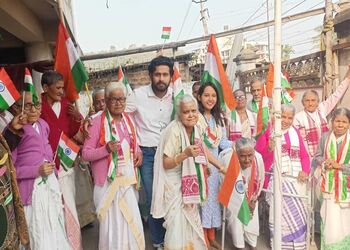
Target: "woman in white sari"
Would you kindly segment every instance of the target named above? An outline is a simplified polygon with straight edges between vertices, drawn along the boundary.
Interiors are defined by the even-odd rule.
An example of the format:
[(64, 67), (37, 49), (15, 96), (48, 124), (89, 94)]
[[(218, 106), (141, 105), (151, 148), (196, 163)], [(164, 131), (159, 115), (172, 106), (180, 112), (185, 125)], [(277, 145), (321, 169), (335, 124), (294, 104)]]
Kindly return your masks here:
[(85, 141), (82, 153), (84, 160), (91, 161), (94, 180), (94, 200), (100, 225), (99, 250), (128, 250), (145, 249), (145, 243), (142, 223), (137, 201), (138, 168), (142, 161), (142, 156), (136, 140), (136, 133), (134, 125), (130, 117), (124, 112), (126, 97), (126, 90), (122, 82), (111, 82), (106, 87), (105, 95), (107, 109), (93, 119), (93, 124), (89, 131), (90, 137)]
[(164, 245), (166, 250), (197, 249), (207, 249), (206, 243), (199, 212), (199, 205), (205, 202), (207, 195), (207, 169), (208, 161), (214, 165), (222, 171), (224, 171), (222, 164), (212, 156), (203, 143), (202, 134), (199, 127), (196, 124), (198, 120), (198, 111), (196, 99), (189, 95), (185, 95), (178, 100), (177, 107), (177, 120), (171, 122), (161, 136), (161, 141), (156, 153), (154, 168), (153, 197), (151, 209), (152, 215), (156, 218), (164, 217), (165, 221), (164, 226), (166, 230)]

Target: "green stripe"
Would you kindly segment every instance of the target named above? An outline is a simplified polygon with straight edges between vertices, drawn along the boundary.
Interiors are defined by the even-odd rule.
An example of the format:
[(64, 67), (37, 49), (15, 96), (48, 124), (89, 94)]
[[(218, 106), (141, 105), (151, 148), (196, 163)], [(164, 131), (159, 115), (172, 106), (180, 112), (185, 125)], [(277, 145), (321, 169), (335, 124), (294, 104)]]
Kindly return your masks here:
[(330, 157), (332, 160), (336, 160), (335, 157), (335, 146), (333, 140), (331, 140), (330, 151)]
[(78, 94), (80, 92), (84, 84), (89, 78), (84, 66), (80, 59), (78, 59), (72, 68), (72, 73), (74, 81), (74, 83)]
[(344, 200), (347, 198), (347, 182), (346, 175), (342, 174), (341, 173), (342, 177), (342, 186), (341, 199)]
[[(112, 152), (112, 160), (115, 166), (115, 167), (112, 172), (111, 176), (109, 178), (113, 181), (116, 177), (116, 171), (118, 159), (118, 155), (117, 152)], [(108, 124), (110, 135), (110, 140), (112, 141), (116, 141), (115, 137), (113, 135), (112, 131), (110, 115), (108, 111), (106, 112), (106, 116)]]
[(170, 34), (162, 34), (161, 39), (169, 39), (170, 38)]
[[(57, 154), (60, 159), (61, 162), (64, 167), (71, 168), (74, 162), (75, 161), (70, 158), (70, 157), (65, 154), (63, 148), (62, 148), (59, 146), (57, 150)], [(66, 168), (65, 170), (67, 170)]]
[(348, 143), (348, 150), (346, 154), (345, 160), (344, 160), (343, 164), (348, 164), (350, 160), (350, 146)]
[(28, 92), (32, 93), (32, 100), (34, 104), (37, 103), (38, 99), (38, 98), (35, 87), (31, 84), (30, 83), (26, 83), (25, 90)]
[(333, 188), (334, 176), (334, 171), (333, 169), (329, 171), (329, 182), (328, 186), (329, 184), (328, 188), (329, 192), (332, 192)]
[(231, 112), (231, 118), (235, 123), (237, 118), (236, 109), (233, 109)]
[(211, 75), (210, 75), (208, 71), (204, 71), (202, 77), (201, 82), (203, 85), (207, 83), (212, 83), (217, 88), (219, 95), (219, 99), (221, 104), (221, 108), (225, 110), (226, 110), (226, 104), (224, 98), (222, 87), (221, 83)]
[(177, 94), (178, 95), (174, 97), (173, 104), (173, 109), (171, 117), (171, 120), (174, 120), (176, 115), (176, 111), (177, 113), (176, 109), (177, 101), (180, 97), (184, 96), (184, 91), (182, 88), (181, 91)]
[[(200, 192), (200, 196), (201, 202), (204, 202), (205, 200), (204, 194), (204, 190), (202, 189), (204, 189), (202, 179), (200, 166), (199, 164), (195, 162), (196, 173), (197, 175), (198, 183)], [(195, 131), (195, 130), (193, 127), (191, 138), (191, 145), (194, 145)]]
[(6, 110), (10, 107), (9, 106), (8, 104), (2, 96), (0, 93), (0, 109), (2, 110)]
[(248, 225), (251, 219), (251, 215), (248, 203), (246, 197), (244, 197), (244, 201), (243, 199), (240, 209), (238, 213), (238, 218), (244, 225)]
[(12, 200), (13, 199), (13, 195), (11, 192), (7, 197), (5, 201), (4, 202), (4, 206), (8, 205)]

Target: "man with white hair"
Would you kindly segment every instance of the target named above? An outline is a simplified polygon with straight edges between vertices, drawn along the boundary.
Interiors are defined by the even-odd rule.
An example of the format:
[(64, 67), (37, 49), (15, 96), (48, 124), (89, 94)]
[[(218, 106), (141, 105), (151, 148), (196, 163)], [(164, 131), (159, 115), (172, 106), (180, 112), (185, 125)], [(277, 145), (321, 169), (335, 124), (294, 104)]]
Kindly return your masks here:
[(95, 90), (94, 90), (92, 95), (94, 111), (92, 114), (89, 114), (90, 116), (94, 114), (104, 110), (106, 105), (105, 104), (105, 89), (103, 88), (99, 88)]
[(257, 78), (254, 78), (250, 85), (250, 91), (252, 95), (253, 98), (252, 99), (247, 105), (247, 109), (255, 113), (258, 113), (259, 108), (259, 104), (261, 100), (262, 89), (264, 84), (264, 83), (261, 79)]
[[(259, 153), (255, 151), (255, 142), (251, 139), (242, 137), (235, 142), (235, 148), (239, 161), (239, 165), (234, 167), (240, 167), (246, 192), (246, 196), (251, 214), (251, 221), (245, 226), (232, 211), (240, 210), (232, 206), (237, 206), (237, 203), (233, 203), (231, 199), (228, 205), (226, 218), (228, 222), (228, 227), (231, 234), (234, 246), (237, 249), (245, 249), (245, 241), (251, 250), (255, 250), (257, 245), (257, 239), (259, 235), (259, 227), (258, 198), (261, 192), (263, 186), (265, 174), (264, 165), (262, 157)], [(226, 167), (229, 165), (231, 158), (234, 153), (234, 149), (230, 148), (222, 152), (219, 156)]]
[(89, 129), (89, 137), (85, 141), (82, 153), (84, 160), (91, 161), (91, 167), (94, 180), (94, 200), (96, 208), (96, 212), (100, 223), (99, 238), (99, 249), (145, 249), (145, 244), (143, 228), (140, 213), (138, 208), (136, 190), (138, 182), (137, 168), (142, 164), (142, 154), (137, 141), (135, 125), (129, 115), (124, 112), (126, 104), (126, 89), (122, 82), (112, 82), (107, 85), (105, 90), (106, 108), (101, 114), (93, 118), (92, 125)]

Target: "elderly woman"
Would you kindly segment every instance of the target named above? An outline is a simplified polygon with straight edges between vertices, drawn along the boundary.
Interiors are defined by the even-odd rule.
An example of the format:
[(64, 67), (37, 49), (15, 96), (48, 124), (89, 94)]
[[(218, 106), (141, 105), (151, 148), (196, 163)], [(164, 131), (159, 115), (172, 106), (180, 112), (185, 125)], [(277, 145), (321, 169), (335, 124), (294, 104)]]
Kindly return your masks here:
[(247, 109), (247, 101), (246, 96), (244, 91), (240, 89), (233, 92), (235, 98), (237, 102), (237, 106), (236, 109), (232, 110), (229, 116), (229, 124), (228, 128), (229, 132), (229, 140), (234, 141), (242, 137), (251, 138), (255, 135), (256, 131), (256, 124), (257, 114)]
[[(258, 198), (261, 192), (263, 186), (265, 174), (264, 165), (262, 157), (259, 153), (255, 151), (255, 142), (251, 139), (242, 137), (235, 142), (235, 147), (239, 163), (237, 167), (240, 167), (245, 187), (247, 200), (251, 214), (251, 219), (245, 226), (237, 217), (235, 211), (239, 211), (240, 207), (240, 203), (235, 203), (232, 198), (228, 205), (228, 211), (226, 217), (228, 223), (228, 227), (232, 237), (233, 244), (236, 249), (245, 249), (245, 241), (249, 246), (249, 250), (255, 250), (257, 246), (257, 241), (259, 234), (259, 217)], [(229, 165), (232, 157), (235, 152), (231, 147), (230, 149), (224, 150), (220, 155), (221, 160), (224, 162), (225, 166)]]
[(137, 167), (142, 163), (142, 157), (138, 146), (134, 124), (129, 116), (124, 112), (126, 99), (126, 89), (122, 82), (111, 82), (106, 86), (105, 93), (106, 105), (107, 109), (93, 119), (92, 125), (89, 130), (90, 137), (85, 141), (82, 153), (84, 159), (91, 162), (92, 173), (94, 178), (94, 201), (96, 208), (96, 212), (100, 223), (99, 238), (99, 249), (144, 249), (145, 245), (143, 229), (141, 218), (137, 202), (137, 193), (136, 186), (138, 182)]
[(24, 208), (27, 223), (29, 227), (30, 245), (31, 249), (63, 249), (71, 249), (64, 226), (64, 220), (62, 196), (57, 178), (54, 172), (55, 171), (53, 159), (53, 153), (48, 141), (49, 129), (48, 125), (43, 119), (39, 118), (41, 113), (41, 102), (34, 103), (32, 99), (32, 94), (25, 91), (23, 111), (27, 116), (28, 124), (24, 125), (21, 140), (17, 146), (12, 152), (12, 157), (16, 170), (19, 189)]
[(177, 107), (177, 119), (168, 125), (161, 138), (160, 145), (157, 150), (155, 160), (153, 191), (153, 197), (151, 211), (152, 215), (156, 218), (160, 218), (164, 217), (166, 232), (164, 245), (166, 249), (207, 249), (207, 247), (199, 212), (199, 204), (203, 204), (206, 200), (208, 194), (206, 177), (207, 171), (208, 161), (224, 172), (223, 165), (211, 155), (204, 144), (200, 127), (197, 124), (199, 114), (196, 100), (190, 95), (185, 95), (178, 100)]
[(332, 125), (332, 130), (322, 136), (318, 149), (312, 163), (313, 168), (318, 168), (318, 172), (322, 171), (322, 175), (319, 179), (322, 197), (321, 202), (321, 219), (322, 224), (321, 229), (321, 249), (332, 249), (336, 250), (349, 248), (350, 234), (350, 226), (349, 222), (350, 216), (350, 193), (349, 189), (350, 185), (350, 135), (349, 131), (350, 125), (350, 111), (345, 108), (340, 108), (334, 111), (331, 121)]
[[(307, 211), (302, 199), (291, 196), (288, 196), (288, 194), (295, 195), (307, 195), (307, 179), (310, 172), (310, 160), (302, 139), (297, 129), (295, 129), (292, 125), (295, 113), (295, 107), (287, 103), (287, 105), (282, 105), (282, 134), (282, 164), (280, 169), (282, 178), (282, 192), (287, 194), (283, 196), (282, 203), (282, 216), (281, 220), (282, 228), (282, 249), (306, 249), (307, 223)], [(269, 222), (270, 222), (271, 237), (273, 237), (274, 224), (273, 207), (274, 209), (273, 200), (271, 198)], [(273, 191), (273, 178), (272, 176), (268, 190)], [(273, 171), (274, 166), (270, 169)]]

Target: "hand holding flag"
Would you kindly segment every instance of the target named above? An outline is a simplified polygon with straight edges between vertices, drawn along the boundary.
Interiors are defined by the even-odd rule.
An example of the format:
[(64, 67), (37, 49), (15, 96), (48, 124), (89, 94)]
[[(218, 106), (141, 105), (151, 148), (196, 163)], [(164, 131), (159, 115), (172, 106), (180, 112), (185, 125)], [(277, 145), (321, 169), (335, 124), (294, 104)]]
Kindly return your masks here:
[(16, 88), (14, 84), (7, 73), (3, 67), (1, 70), (0, 68), (0, 109), (5, 110), (9, 108), (12, 104), (20, 98), (20, 95)]

